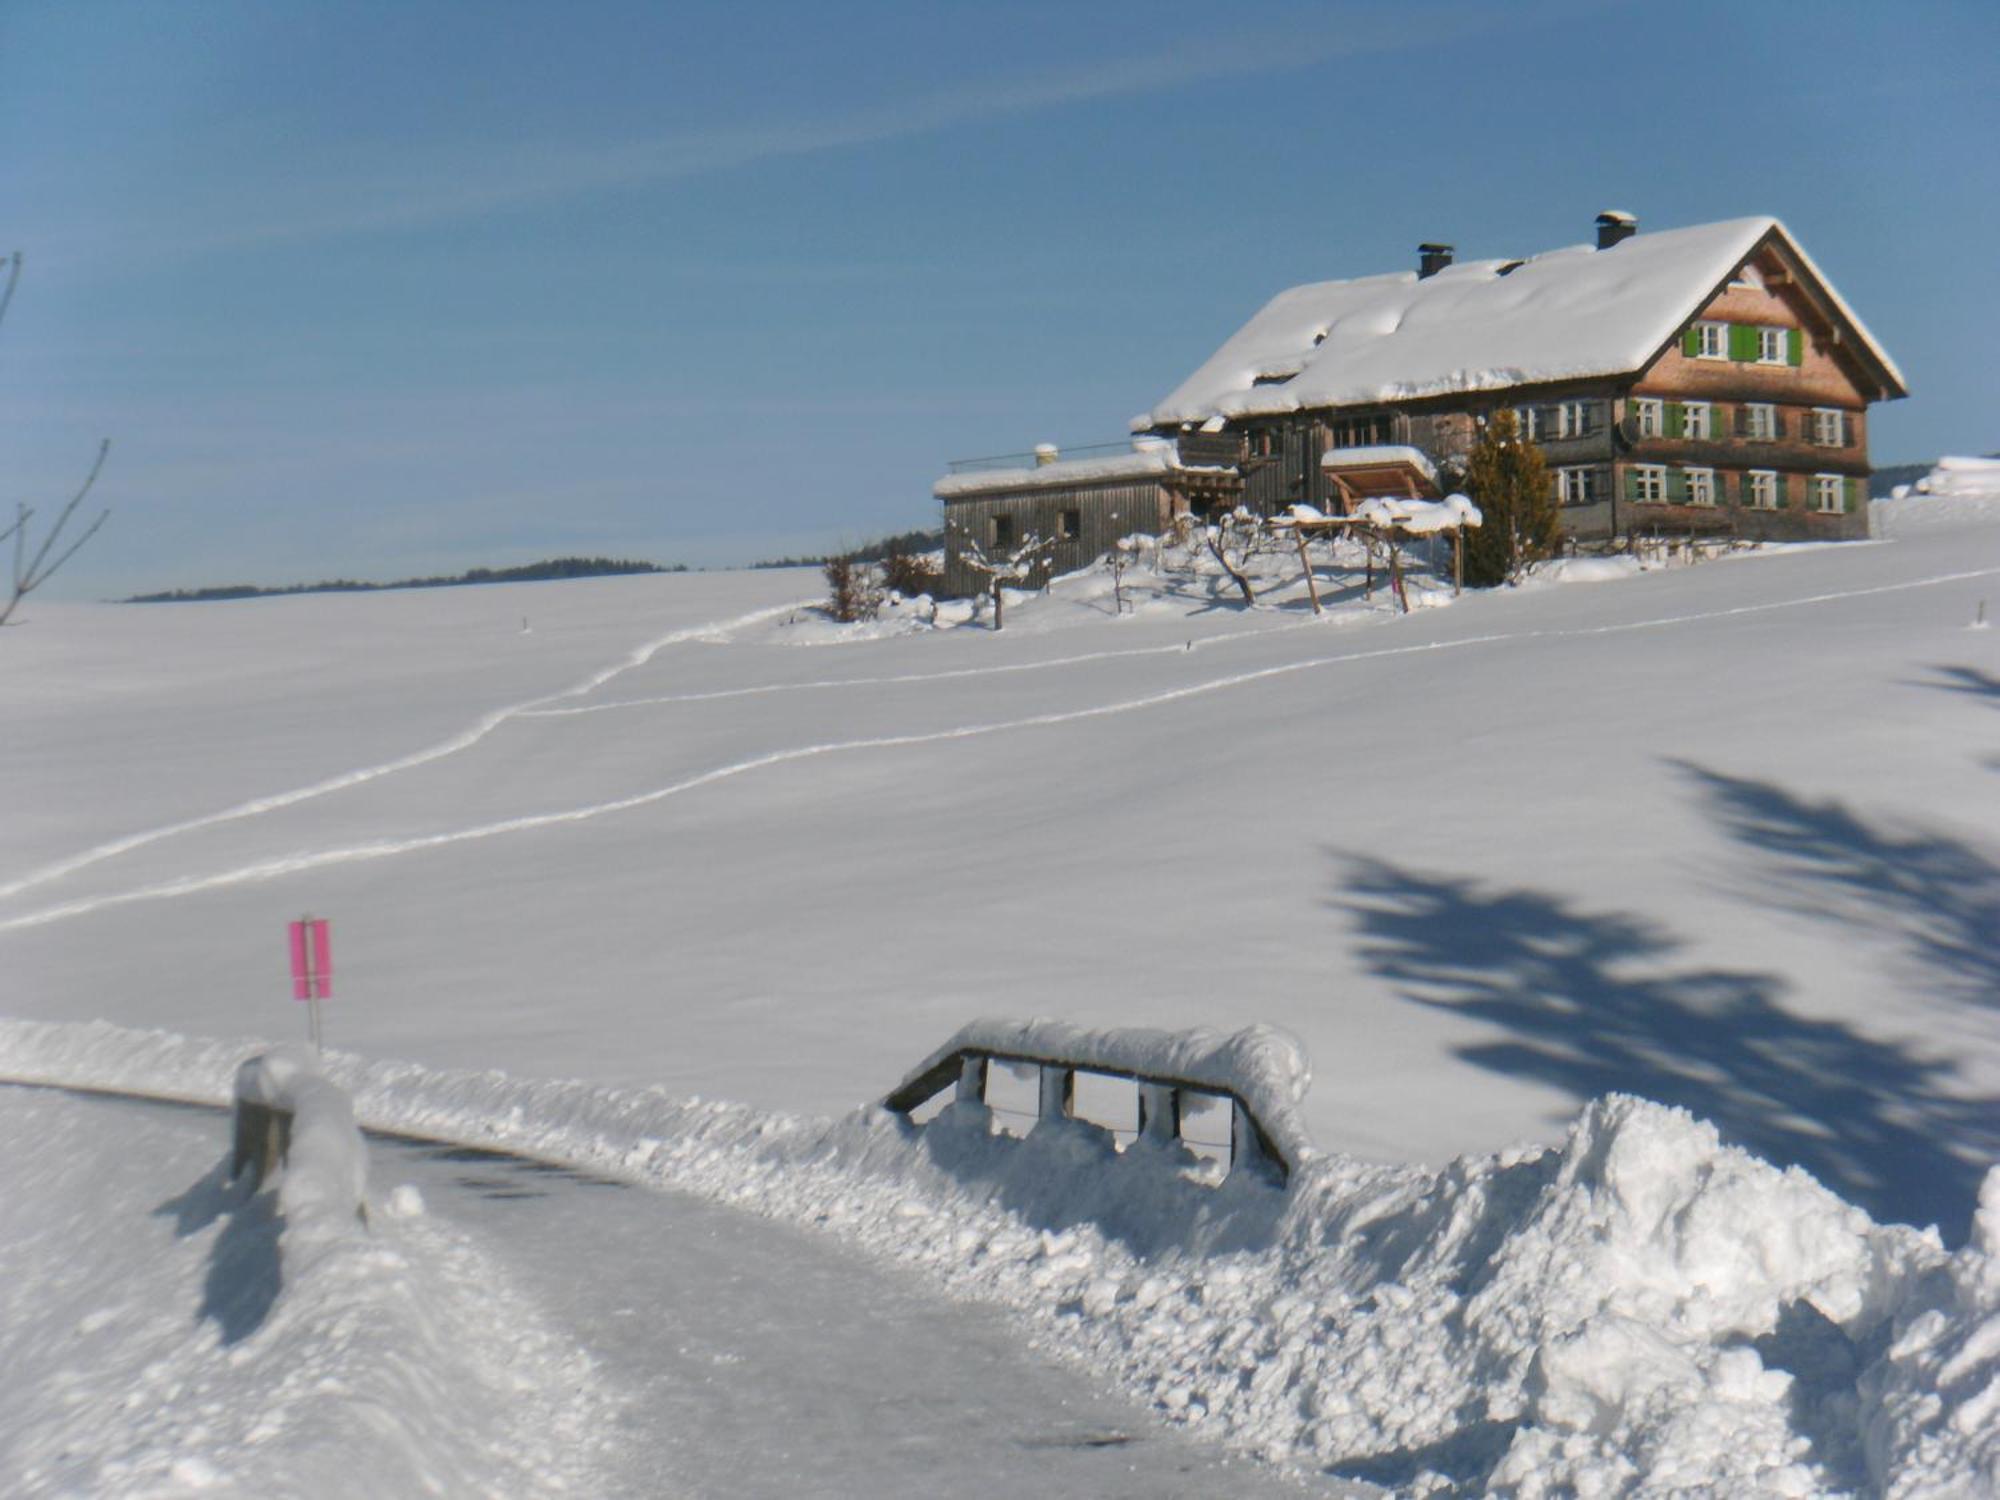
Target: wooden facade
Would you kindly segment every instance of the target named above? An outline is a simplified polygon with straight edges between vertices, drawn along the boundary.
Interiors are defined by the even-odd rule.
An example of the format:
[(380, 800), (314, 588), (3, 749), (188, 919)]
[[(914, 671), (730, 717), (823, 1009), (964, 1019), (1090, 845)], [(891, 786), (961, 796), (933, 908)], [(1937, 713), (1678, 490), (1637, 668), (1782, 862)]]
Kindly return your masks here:
[(966, 538), (972, 538), (989, 558), (1000, 556), (1034, 536), (1053, 542), (1041, 562), (1037, 582), (1090, 565), (1127, 535), (1163, 533), (1183, 514), (1206, 515), (1218, 503), (1226, 509), (1238, 503), (1245, 483), (1234, 468), (1219, 465), (1190, 468), (1172, 467), (1142, 474), (1098, 477), (1071, 475), (1059, 462), (1040, 470), (1000, 471), (984, 484), (981, 476), (964, 476), (960, 482), (968, 488), (944, 495), (945, 593), (960, 597), (980, 593), (987, 580), (965, 564)]

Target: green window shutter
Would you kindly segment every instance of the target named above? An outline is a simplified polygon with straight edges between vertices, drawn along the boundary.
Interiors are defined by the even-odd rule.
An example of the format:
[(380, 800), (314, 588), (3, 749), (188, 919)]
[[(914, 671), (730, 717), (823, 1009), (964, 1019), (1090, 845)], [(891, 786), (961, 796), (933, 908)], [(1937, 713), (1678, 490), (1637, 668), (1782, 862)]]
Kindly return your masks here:
[(1699, 332), (1697, 328), (1691, 325), (1683, 332), (1682, 345), (1682, 351), (1684, 355), (1691, 358), (1697, 356), (1699, 352)]
[(1844, 513), (1853, 514), (1859, 509), (1863, 498), (1860, 492), (1861, 482), (1857, 479), (1850, 477), (1844, 481)]
[(1803, 347), (1803, 335), (1801, 329), (1791, 328), (1786, 331), (1787, 363), (1794, 368), (1802, 365)]
[(1669, 438), (1679, 438), (1683, 436), (1685, 415), (1683, 404), (1675, 402), (1667, 402), (1663, 410), (1663, 435)]
[(1758, 333), (1755, 325), (1741, 325), (1731, 324), (1728, 331), (1728, 351), (1731, 360), (1741, 362), (1754, 362), (1758, 355)]
[(1637, 502), (1639, 498), (1639, 476), (1637, 470), (1628, 468), (1625, 472), (1626, 484), (1626, 497), (1628, 501)]
[(1729, 433), (1730, 429), (1726, 414), (1727, 409), (1720, 402), (1710, 402), (1707, 435), (1710, 441), (1719, 441)]
[(1686, 503), (1688, 496), (1688, 485), (1685, 472), (1678, 467), (1668, 468), (1666, 477), (1665, 498), (1671, 503)]

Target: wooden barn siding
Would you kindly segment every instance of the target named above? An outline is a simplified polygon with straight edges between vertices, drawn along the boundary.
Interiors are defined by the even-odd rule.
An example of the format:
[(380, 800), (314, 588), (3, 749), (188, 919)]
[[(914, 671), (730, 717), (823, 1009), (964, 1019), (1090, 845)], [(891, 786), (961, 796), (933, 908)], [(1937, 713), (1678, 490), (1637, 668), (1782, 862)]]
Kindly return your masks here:
[(960, 539), (968, 530), (989, 552), (990, 518), (1000, 514), (1013, 516), (1017, 544), (1032, 532), (1046, 537), (1054, 534), (1061, 510), (1074, 509), (1081, 513), (1078, 535), (1058, 542), (1050, 557), (1052, 573), (1074, 572), (1101, 557), (1118, 540), (1135, 532), (1158, 533), (1171, 521), (1172, 505), (1169, 484), (1150, 478), (1141, 482), (1116, 482), (1044, 488), (946, 500), (946, 591), (956, 597), (982, 592), (987, 586), (985, 578), (962, 564)]

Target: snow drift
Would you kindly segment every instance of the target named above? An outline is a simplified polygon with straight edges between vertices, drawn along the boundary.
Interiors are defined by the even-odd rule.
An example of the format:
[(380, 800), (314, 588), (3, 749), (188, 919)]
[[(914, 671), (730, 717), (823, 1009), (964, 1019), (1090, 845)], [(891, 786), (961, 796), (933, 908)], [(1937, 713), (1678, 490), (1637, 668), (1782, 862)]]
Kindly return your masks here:
[[(13, 1276), (0, 1341), (10, 1374), (0, 1486), (8, 1495), (590, 1494), (614, 1426), (615, 1399), (594, 1380), (590, 1359), (511, 1289), (501, 1268), (451, 1232), (428, 1223), (407, 1191), (365, 1218), (356, 1211), (366, 1182), (366, 1151), (347, 1098), (304, 1047), (284, 1047), (242, 1063), (238, 1091), (294, 1112), (289, 1159), (260, 1191), (229, 1179), (226, 1154), (195, 1184), (146, 1179), (130, 1136), (90, 1141), (89, 1172), (77, 1171), (79, 1141), (52, 1153), (38, 1137), (7, 1173), (9, 1207), (30, 1214), (45, 1260)], [(208, 1047), (204, 1084), (172, 1092), (221, 1103), (229, 1070)], [(100, 1069), (40, 1070), (46, 1081), (94, 1081)], [(166, 1218), (172, 1224), (158, 1235), (139, 1232)]]
[[(1166, 1159), (1084, 1152), (1065, 1132), (1001, 1139), (954, 1116), (918, 1129), (872, 1107), (831, 1123), (631, 1090), (334, 1057), (329, 1066), (365, 1124), (506, 1148), (701, 1195), (817, 1229), (922, 1269), (954, 1293), (1014, 1306), (1048, 1346), (1114, 1376), (1165, 1414), (1268, 1458), (1427, 1494), (1670, 1493), (1955, 1495), (2000, 1489), (2000, 1173), (1988, 1179), (1970, 1244), (1949, 1256), (1934, 1232), (1878, 1224), (1795, 1168), (1782, 1171), (1722, 1143), (1713, 1127), (1682, 1112), (1619, 1096), (1589, 1105), (1558, 1147), (1462, 1158), (1440, 1169), (1380, 1166), (1329, 1153), (1304, 1164), (1286, 1193), (1252, 1180), (1200, 1183)], [(10, 1075), (211, 1098), (244, 1046), (107, 1026), (0, 1022), (0, 1069)]]

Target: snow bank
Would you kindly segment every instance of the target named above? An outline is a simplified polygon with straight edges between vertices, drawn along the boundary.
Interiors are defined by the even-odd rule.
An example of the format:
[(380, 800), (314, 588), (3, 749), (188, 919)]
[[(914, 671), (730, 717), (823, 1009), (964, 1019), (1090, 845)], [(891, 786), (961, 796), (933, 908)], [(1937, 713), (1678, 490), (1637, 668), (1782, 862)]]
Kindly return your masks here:
[[(226, 1157), (193, 1185), (129, 1169), (141, 1117), (106, 1116), (106, 1137), (5, 1167), (9, 1203), (36, 1215), (37, 1231), (63, 1225), (62, 1259), (15, 1263), (1, 1341), (13, 1381), (0, 1481), (8, 1495), (514, 1495), (600, 1492), (619, 1410), (582, 1351), (511, 1287), (503, 1269), (402, 1200), (399, 1212), (357, 1215), (366, 1168), (350, 1102), (305, 1048), (283, 1047), (241, 1063), (235, 1093), (294, 1112), (290, 1157), (270, 1192), (228, 1182)], [(11, 1077), (122, 1088), (224, 1104), (232, 1066), (245, 1047), (94, 1028), (53, 1029), (41, 1047), (0, 1040), (0, 1066)], [(116, 1165), (84, 1178), (74, 1170), (78, 1152)]]
[[(1392, 1485), (1409, 1494), (1806, 1494), (1867, 1488), (1902, 1497), (1994, 1492), (2000, 1481), (1992, 1415), (2000, 1403), (2000, 1178), (1989, 1180), (1972, 1244), (1948, 1257), (1934, 1233), (1876, 1223), (1796, 1169), (1782, 1171), (1721, 1143), (1714, 1128), (1682, 1112), (1617, 1096), (1590, 1105), (1558, 1148), (1463, 1158), (1435, 1171), (1320, 1155), (1294, 1175), (1289, 1193), (1249, 1180), (1199, 1187), (1164, 1158), (1105, 1161), (1061, 1136), (1003, 1139), (957, 1116), (918, 1130), (874, 1108), (829, 1123), (635, 1091), (332, 1058), (365, 1123), (536, 1154), (640, 1182), (671, 1186), (838, 1235), (877, 1254), (922, 1268), (954, 1293), (1014, 1306), (1051, 1347), (1114, 1376), (1161, 1412), (1268, 1458)], [(0, 1022), (0, 1068), (11, 1075), (198, 1092), (243, 1045), (86, 1025)], [(1277, 1047), (1261, 1054), (1281, 1091), (1293, 1065)]]

